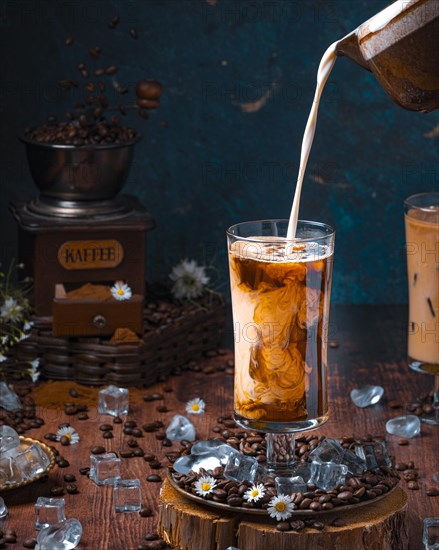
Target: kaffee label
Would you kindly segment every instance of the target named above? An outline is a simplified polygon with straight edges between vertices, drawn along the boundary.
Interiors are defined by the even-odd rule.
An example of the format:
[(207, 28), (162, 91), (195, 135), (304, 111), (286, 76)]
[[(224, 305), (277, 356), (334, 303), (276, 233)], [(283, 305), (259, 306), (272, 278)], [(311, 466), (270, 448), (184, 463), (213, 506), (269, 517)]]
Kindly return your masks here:
[(69, 270), (96, 269), (111, 268), (117, 267), (122, 262), (124, 255), (124, 251), (122, 246), (117, 240), (102, 240), (98, 241), (68, 241), (62, 244), (58, 250), (58, 260), (60, 264), (64, 269)]

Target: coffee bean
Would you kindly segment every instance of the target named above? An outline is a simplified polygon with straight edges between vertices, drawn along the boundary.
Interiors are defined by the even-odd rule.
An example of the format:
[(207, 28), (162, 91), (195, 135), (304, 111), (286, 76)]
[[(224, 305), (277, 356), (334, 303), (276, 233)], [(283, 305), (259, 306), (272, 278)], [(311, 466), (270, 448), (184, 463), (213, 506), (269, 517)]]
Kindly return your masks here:
[(72, 483), (76, 481), (76, 477), (72, 474), (65, 474), (63, 477), (64, 481), (68, 483)]
[(406, 446), (409, 445), (409, 440), (407, 439), (399, 439), (398, 441), (398, 445), (402, 446)]
[(154, 454), (153, 454), (147, 453), (149, 454), (145, 454), (143, 458), (144, 458), (145, 461), (150, 462), (156, 460), (156, 458)]
[(9, 534), (5, 534), (4, 537), (4, 541), (9, 544), (14, 544), (17, 542), (17, 538), (16, 535)]
[(169, 411), (169, 410), (166, 405), (161, 405), (156, 407), (157, 411), (160, 412), (164, 413)]
[(348, 491), (343, 491), (338, 494), (338, 498), (341, 500), (349, 500), (353, 496), (352, 492)]
[(317, 521), (312, 523), (312, 527), (316, 529), (321, 531), (325, 529), (325, 525), (321, 522), (317, 522)]
[(131, 448), (137, 447), (138, 446), (138, 442), (134, 439), (130, 439), (126, 441), (127, 445)]
[(119, 453), (122, 458), (130, 458), (134, 457), (134, 453), (133, 450), (123, 450)]
[(426, 493), (427, 495), (432, 497), (434, 496), (438, 496), (439, 494), (439, 489), (436, 487), (432, 486), (427, 488)]
[(79, 420), (85, 420), (89, 419), (89, 417), (87, 413), (80, 413), (80, 415), (79, 413), (77, 417), (78, 419)]
[(75, 406), (69, 406), (64, 409), (64, 413), (67, 415), (73, 415), (77, 414), (77, 407)]
[(104, 431), (102, 432), (109, 431), (113, 430), (113, 426), (110, 424), (102, 424), (99, 426), (99, 430)]
[(51, 441), (57, 441), (57, 437), (55, 433), (48, 432), (50, 433), (46, 433), (44, 436), (45, 439)]
[(299, 507), (301, 509), (307, 509), (312, 502), (313, 501), (309, 498), (304, 498), (300, 504)]
[(418, 482), (413, 480), (414, 481), (409, 481), (407, 485), (409, 489), (414, 490), (419, 490), (419, 486)]
[(78, 488), (76, 484), (72, 483), (67, 485), (66, 486), (66, 490), (68, 494), (77, 494), (78, 492)]
[(242, 505), (243, 501), (243, 499), (238, 496), (232, 495), (227, 498), (227, 504), (230, 506), (236, 507), (240, 507)]
[(149, 465), (151, 469), (161, 469), (163, 467), (161, 462), (157, 460), (152, 460), (154, 461), (149, 461)]
[(139, 510), (139, 515), (142, 517), (149, 517), (153, 515), (153, 513), (150, 507), (142, 507), (140, 511)]
[(155, 438), (160, 441), (160, 440), (164, 440), (166, 437), (166, 433), (164, 432), (159, 432), (155, 434)]
[(331, 522), (331, 526), (338, 527), (342, 527), (346, 526), (346, 521), (340, 518), (336, 518)]
[(291, 530), (291, 528), (289, 522), (285, 521), (281, 521), (276, 525), (276, 529), (279, 531), (287, 531)]
[(140, 447), (138, 447), (133, 450), (133, 455), (136, 457), (143, 457), (145, 453), (144, 452)]
[(143, 432), (138, 428), (133, 428), (132, 433), (133, 436), (136, 437), (141, 437), (143, 436)]
[(116, 424), (120, 424), (124, 421), (119, 417), (116, 417), (113, 419), (113, 423)]
[(61, 445), (65, 446), (69, 446), (70, 444), (70, 439), (66, 436), (65, 435), (61, 437), (60, 440)]
[(173, 444), (171, 440), (167, 438), (166, 438), (162, 440), (162, 446), (167, 447), (173, 446), (171, 445)]
[(115, 66), (110, 66), (105, 69), (105, 74), (108, 75), (113, 75), (117, 73), (118, 72), (118, 68)]
[(147, 476), (146, 480), (149, 482), (161, 482), (162, 480), (161, 476), (157, 474), (152, 474), (148, 476)]
[(97, 455), (105, 453), (105, 448), (101, 446), (95, 446), (91, 448), (90, 451), (92, 454)]
[(35, 548), (37, 544), (37, 540), (34, 538), (27, 538), (23, 543), (23, 547), (26, 548), (30, 549)]
[(138, 34), (136, 29), (135, 28), (131, 28), (129, 31), (130, 36), (134, 39), (137, 39), (138, 38)]
[(106, 439), (112, 439), (114, 437), (112, 431), (105, 431), (103, 434), (103, 438)]
[(405, 463), (396, 463), (395, 465), (395, 469), (399, 471), (407, 470), (408, 469), (408, 465)]
[(322, 505), (318, 502), (311, 502), (310, 506), (309, 504), (309, 509), (316, 511), (320, 511), (322, 509)]
[(66, 468), (70, 466), (70, 465), (69, 461), (62, 457), (59, 457), (59, 460), (57, 460), (57, 464), (59, 468)]
[(79, 468), (79, 471), (81, 475), (88, 475), (90, 470), (90, 468), (88, 467), (83, 467)]
[(303, 530), (305, 528), (305, 524), (304, 521), (300, 520), (294, 520), (290, 522), (290, 526), (292, 530), (299, 531)]
[(64, 488), (61, 486), (53, 486), (50, 490), (51, 495), (54, 496), (60, 496), (64, 494)]

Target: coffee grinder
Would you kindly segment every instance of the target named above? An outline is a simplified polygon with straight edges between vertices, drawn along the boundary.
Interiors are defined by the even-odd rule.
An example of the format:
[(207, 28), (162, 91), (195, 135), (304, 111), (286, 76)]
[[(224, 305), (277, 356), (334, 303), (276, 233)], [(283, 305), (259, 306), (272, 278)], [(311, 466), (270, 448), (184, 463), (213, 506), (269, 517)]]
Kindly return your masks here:
[[(127, 179), (138, 138), (128, 142), (82, 146), (49, 144), (24, 139), (29, 167), (40, 194), (36, 199), (11, 203), (10, 209), (18, 225), (19, 235), (19, 259), (25, 266), (25, 275), (34, 278), (35, 325), (52, 326), (53, 335), (62, 337), (105, 336), (113, 334), (116, 328), (125, 327), (142, 336), (145, 283), (145, 249), (147, 232), (154, 228), (156, 222), (135, 197), (118, 194)], [(118, 281), (125, 282), (133, 292), (130, 300), (104, 299), (92, 293), (81, 298), (69, 299), (68, 292), (87, 284), (112, 286)]]

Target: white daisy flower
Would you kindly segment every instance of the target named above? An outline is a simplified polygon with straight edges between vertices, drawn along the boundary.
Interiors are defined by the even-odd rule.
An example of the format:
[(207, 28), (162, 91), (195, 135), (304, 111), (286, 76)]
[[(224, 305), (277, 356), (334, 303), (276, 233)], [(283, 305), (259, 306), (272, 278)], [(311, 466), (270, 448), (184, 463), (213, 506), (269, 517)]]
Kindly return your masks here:
[(0, 353), (0, 363), (1, 363), (7, 360), (7, 358), (4, 354)]
[(30, 330), (33, 327), (34, 323), (33, 321), (26, 321), (23, 326), (23, 330), (26, 331)]
[(69, 426), (68, 427), (64, 427), (59, 429), (56, 433), (57, 439), (57, 441), (60, 441), (63, 436), (67, 437), (68, 441), (69, 439), (69, 444), (75, 444), (79, 442), (80, 441), (80, 437), (73, 427)]
[(247, 490), (244, 494), (244, 498), (249, 502), (253, 501), (255, 502), (261, 499), (265, 494), (265, 489), (263, 485), (264, 484), (255, 484)]
[(22, 313), (23, 307), (13, 298), (7, 298), (3, 304), (0, 309), (0, 317), (13, 322), (20, 320)]
[(291, 517), (293, 511), (295, 507), (290, 496), (281, 494), (279, 494), (270, 500), (267, 510), (270, 516), (278, 521), (285, 520)]
[(37, 358), (32, 361), (31, 362), (31, 369), (32, 367), (31, 375), (32, 381), (33, 383), (37, 382), (38, 379), (40, 375), (39, 368), (40, 360), (41, 359)]
[(30, 337), (30, 333), (27, 333), (21, 332), (18, 340), (20, 342)]
[(205, 402), (200, 398), (194, 398), (186, 403), (186, 412), (189, 414), (200, 414), (204, 413), (205, 406)]
[(128, 285), (127, 284), (120, 281), (117, 281), (113, 287), (111, 288), (111, 292), (114, 298), (119, 301), (129, 300), (132, 296), (132, 291)]
[(204, 266), (200, 266), (193, 260), (183, 259), (178, 265), (173, 268), (171, 273), (169, 276), (174, 283), (172, 290), (173, 296), (177, 299), (191, 299), (196, 298), (202, 295), (205, 287), (209, 281), (209, 277), (206, 275)]
[(209, 476), (202, 476), (195, 484), (195, 489), (198, 495), (203, 496), (205, 496), (212, 492), (213, 490), (216, 486), (216, 481), (213, 477)]

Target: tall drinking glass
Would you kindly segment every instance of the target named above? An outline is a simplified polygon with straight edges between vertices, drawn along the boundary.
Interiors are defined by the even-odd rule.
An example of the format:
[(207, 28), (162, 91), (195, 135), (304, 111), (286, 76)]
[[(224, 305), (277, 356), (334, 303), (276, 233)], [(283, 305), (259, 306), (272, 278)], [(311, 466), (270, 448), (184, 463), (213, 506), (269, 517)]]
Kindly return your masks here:
[(286, 468), (294, 462), (294, 433), (319, 427), (328, 419), (327, 366), (327, 342), (332, 266), (335, 231), (327, 225), (310, 221), (299, 221), (295, 240), (286, 240), (288, 220), (265, 220), (236, 224), (227, 230), (235, 343), (234, 409), (236, 422), (245, 428), (267, 433), (267, 460), (272, 469)]
[(407, 198), (404, 204), (409, 297), (408, 358), (409, 365), (414, 371), (435, 375), (435, 382), (433, 396), (433, 406), (435, 410), (435, 417), (423, 418), (426, 422), (439, 424), (439, 192), (416, 194)]

